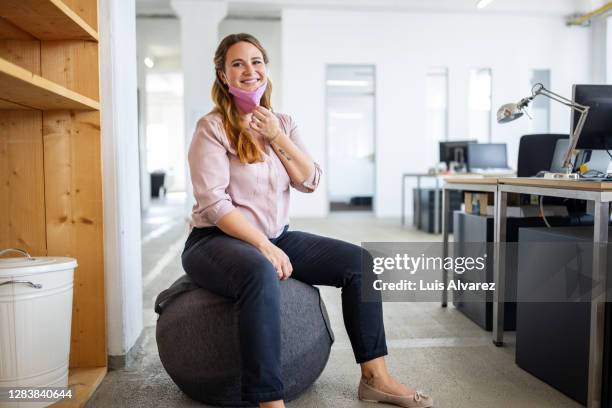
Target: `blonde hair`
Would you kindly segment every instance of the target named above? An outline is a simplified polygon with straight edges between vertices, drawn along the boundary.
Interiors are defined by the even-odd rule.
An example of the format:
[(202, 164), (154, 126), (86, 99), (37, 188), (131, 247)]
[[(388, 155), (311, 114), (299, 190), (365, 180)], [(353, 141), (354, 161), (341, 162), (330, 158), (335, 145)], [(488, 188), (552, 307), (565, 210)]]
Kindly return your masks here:
[[(230, 47), (239, 42), (247, 42), (253, 45), (261, 51), (265, 65), (269, 60), (265, 50), (256, 38), (249, 34), (243, 33), (227, 35), (220, 43), (215, 53), (214, 60), (216, 78), (212, 88), (211, 94), (214, 105), (213, 111), (221, 115), (224, 128), (230, 143), (236, 151), (239, 159), (241, 163), (252, 163), (262, 161), (262, 151), (249, 132), (240, 123), (239, 113), (228, 90), (228, 86), (224, 84), (220, 75), (224, 71), (227, 52)], [(271, 110), (271, 100), (272, 84), (268, 77), (267, 86), (260, 102), (260, 105)]]

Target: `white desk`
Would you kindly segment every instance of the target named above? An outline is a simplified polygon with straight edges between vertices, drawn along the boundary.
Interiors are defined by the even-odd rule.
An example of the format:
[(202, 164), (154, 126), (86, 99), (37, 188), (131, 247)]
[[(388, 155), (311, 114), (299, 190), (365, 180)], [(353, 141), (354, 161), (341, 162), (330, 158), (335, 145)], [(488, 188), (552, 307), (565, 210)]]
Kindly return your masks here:
[[(449, 235), (448, 226), (450, 222), (450, 196), (447, 192), (452, 190), (457, 191), (488, 192), (497, 193), (498, 183), (498, 177), (454, 177), (445, 179), (446, 182), (443, 187), (442, 208), (442, 223), (443, 245), (443, 259), (448, 256)], [(448, 297), (448, 292), (447, 288), (449, 276), (448, 275), (448, 270), (443, 269), (443, 280), (444, 288), (442, 294), (442, 307), (447, 307)], [(493, 205), (497, 206), (497, 199)]]
[[(594, 205), (594, 226), (593, 243), (598, 244), (608, 244), (609, 209), (612, 198), (612, 182), (602, 182), (563, 180), (551, 180), (539, 178), (499, 178), (495, 200), (495, 221), (494, 280), (497, 285), (494, 293), (493, 316), (493, 342), (499, 346), (503, 345), (504, 317), (505, 251), (501, 244), (505, 241), (506, 233), (506, 214), (508, 194), (528, 194), (586, 200), (592, 201)], [(591, 300), (591, 312), (587, 406), (589, 408), (601, 408), (601, 400), (603, 365), (604, 321), (605, 314), (606, 290), (602, 293), (594, 295)], [(601, 245), (594, 245), (593, 254), (593, 280), (602, 285), (606, 285), (607, 260), (606, 251), (601, 249)]]
[[(415, 226), (419, 229), (421, 228), (420, 221), (420, 217), (416, 217), (420, 214), (421, 196), (420, 198), (421, 182), (421, 178), (432, 178), (435, 180), (434, 207), (434, 232), (438, 234), (441, 230), (440, 209), (440, 199), (442, 191), (442, 182), (457, 179), (459, 180), (491, 178), (496, 180), (500, 175), (486, 175), (470, 173), (444, 173), (438, 174), (416, 173), (404, 173), (402, 176), (402, 182), (401, 225), (406, 226), (405, 213), (406, 179), (412, 177), (416, 178), (417, 184), (417, 193), (415, 213), (412, 217), (415, 217)], [(504, 176), (510, 176), (505, 173)]]

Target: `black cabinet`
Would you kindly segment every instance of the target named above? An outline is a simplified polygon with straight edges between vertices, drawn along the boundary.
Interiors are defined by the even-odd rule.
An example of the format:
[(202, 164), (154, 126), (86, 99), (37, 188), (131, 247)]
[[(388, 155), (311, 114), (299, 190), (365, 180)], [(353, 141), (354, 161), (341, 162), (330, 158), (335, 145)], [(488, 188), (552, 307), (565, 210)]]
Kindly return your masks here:
[[(517, 308), (516, 361), (517, 365), (584, 405), (587, 401), (590, 325), (590, 302), (519, 302)], [(592, 257), (578, 255), (593, 239), (593, 227), (567, 227), (565, 228), (522, 228), (519, 232), (517, 289), (519, 300), (543, 282), (553, 278), (553, 274), (560, 276), (555, 268), (546, 267), (547, 263), (557, 262), (559, 255), (569, 259), (579, 258), (580, 262), (568, 263), (568, 276), (578, 273), (586, 277), (592, 276)], [(609, 395), (612, 386), (609, 373), (610, 359), (610, 304), (606, 304), (606, 331), (604, 349), (603, 407), (612, 407)], [(552, 285), (546, 288), (560, 299), (567, 295), (567, 287)], [(536, 243), (561, 243), (559, 251), (539, 249)], [(608, 266), (612, 260), (608, 256)], [(612, 236), (612, 230), (608, 233)]]
[[(453, 215), (454, 233), (454, 249), (457, 256), (481, 256), (481, 254), (472, 254), (468, 252), (474, 248), (462, 243), (491, 243), (487, 248), (487, 259), (493, 259), (494, 221), (492, 216), (487, 216), (468, 214), (456, 210)], [(453, 290), (453, 303), (455, 307), (482, 328), (488, 331), (492, 330), (493, 316), (492, 292), (482, 292)], [(516, 273), (517, 267), (516, 245), (509, 246), (506, 256), (505, 299), (516, 299), (517, 277)], [(517, 242), (519, 237), (519, 228), (544, 226), (543, 219), (535, 217), (527, 218), (507, 218), (506, 237), (506, 242)], [(477, 283), (493, 282), (493, 263), (488, 261), (485, 273), (468, 271), (461, 275), (454, 275), (454, 279), (462, 282)], [(508, 301), (504, 303), (504, 329), (511, 331), (516, 329), (516, 302)], [(553, 225), (569, 225), (569, 218), (549, 217), (548, 221)]]
[[(442, 223), (442, 190), (433, 188), (422, 188), (420, 189), (413, 189), (413, 205), (414, 223), (417, 228), (426, 232), (433, 233), (441, 233)], [(450, 211), (459, 210), (463, 201), (463, 192), (454, 190), (448, 191), (450, 195)], [(453, 227), (451, 223), (449, 226), (449, 233), (453, 232)], [(438, 209), (436, 213), (436, 198), (438, 201)]]

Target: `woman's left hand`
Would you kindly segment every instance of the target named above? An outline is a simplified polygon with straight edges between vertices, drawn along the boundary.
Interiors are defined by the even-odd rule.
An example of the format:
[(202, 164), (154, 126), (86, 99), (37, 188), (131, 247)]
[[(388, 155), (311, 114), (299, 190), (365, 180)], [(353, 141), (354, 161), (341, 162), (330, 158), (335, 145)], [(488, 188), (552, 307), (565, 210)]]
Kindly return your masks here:
[(282, 134), (279, 121), (275, 114), (269, 110), (261, 106), (257, 106), (254, 110), (249, 124), (250, 128), (260, 133), (269, 141), (273, 141)]

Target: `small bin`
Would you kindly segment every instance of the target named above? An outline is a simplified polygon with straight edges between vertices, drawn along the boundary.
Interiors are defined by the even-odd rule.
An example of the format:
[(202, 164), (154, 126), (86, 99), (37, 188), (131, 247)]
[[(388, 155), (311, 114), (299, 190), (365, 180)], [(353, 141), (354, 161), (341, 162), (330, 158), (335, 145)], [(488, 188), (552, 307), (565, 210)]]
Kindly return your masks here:
[(27, 388), (67, 387), (70, 345), (72, 301), (73, 293), (73, 273), (77, 263), (75, 259), (63, 257), (33, 257), (21, 250), (11, 249), (0, 251), (0, 255), (9, 252), (22, 253), (22, 257), (0, 258), (0, 407), (43, 407), (53, 404), (53, 399), (42, 402), (7, 402), (8, 388)]
[(157, 171), (150, 173), (151, 181), (151, 198), (160, 198), (160, 190), (164, 188), (164, 197), (166, 194), (165, 179), (166, 173), (162, 171)]

